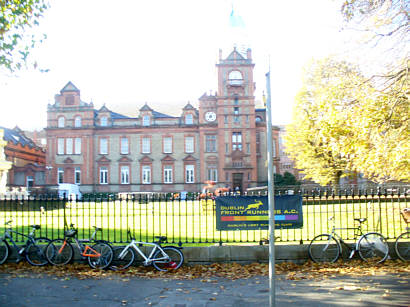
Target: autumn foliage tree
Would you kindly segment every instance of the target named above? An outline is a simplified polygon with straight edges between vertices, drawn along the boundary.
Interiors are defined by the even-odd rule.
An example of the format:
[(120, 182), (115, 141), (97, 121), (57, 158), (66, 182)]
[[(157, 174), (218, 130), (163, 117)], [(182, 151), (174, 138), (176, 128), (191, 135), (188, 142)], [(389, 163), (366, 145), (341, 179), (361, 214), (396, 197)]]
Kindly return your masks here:
[[(48, 6), (45, 0), (0, 0), (0, 66), (11, 72), (21, 69), (27, 62), (30, 51), (36, 43), (42, 41), (43, 37), (38, 36), (34, 33), (30, 33), (30, 28), (37, 26), (40, 20)], [(32, 63), (36, 67), (36, 63)]]

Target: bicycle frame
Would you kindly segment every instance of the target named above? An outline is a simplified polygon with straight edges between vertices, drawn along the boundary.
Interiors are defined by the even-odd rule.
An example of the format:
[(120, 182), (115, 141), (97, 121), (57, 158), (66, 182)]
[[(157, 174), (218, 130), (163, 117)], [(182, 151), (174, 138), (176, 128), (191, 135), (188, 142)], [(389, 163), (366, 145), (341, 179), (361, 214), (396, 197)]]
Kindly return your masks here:
[[(358, 243), (363, 235), (362, 228), (361, 230), (361, 225), (354, 227), (337, 228), (334, 226), (332, 227), (332, 231), (330, 234), (330, 236), (335, 238), (342, 244), (349, 249), (350, 253), (349, 258), (350, 259), (354, 256), (355, 252), (359, 249)], [(337, 230), (353, 230), (361, 232), (358, 234), (355, 233), (355, 242), (354, 247), (349, 246), (336, 231)], [(342, 252), (342, 247), (340, 244), (340, 252)], [(359, 237), (359, 239), (357, 239), (357, 234)], [(330, 237), (329, 240), (330, 242)]]
[[(133, 248), (136, 252), (137, 250), (138, 254), (144, 259), (143, 265), (147, 266), (151, 265), (153, 261), (168, 260), (169, 260), (169, 256), (165, 253), (159, 244), (147, 242), (137, 241), (133, 239), (123, 250), (118, 257), (118, 258), (122, 259), (125, 255), (126, 251), (130, 248)], [(148, 256), (148, 257), (144, 254), (138, 246), (139, 245), (146, 245), (153, 246), (153, 248)], [(164, 257), (156, 258), (152, 258), (155, 253), (159, 249)]]
[[(19, 256), (24, 253), (25, 249), (32, 244), (34, 244), (34, 237), (35, 229), (33, 228), (29, 235), (26, 235), (22, 233), (20, 233), (10, 228), (9, 228), (7, 229), (6, 229), (2, 237), (2, 240), (8, 239), (12, 244)], [(20, 249), (13, 239), (11, 233), (15, 233), (19, 235), (23, 236), (27, 238), (27, 240), (25, 243), (24, 247)]]
[[(59, 251), (60, 254), (62, 250), (63, 250), (67, 243), (68, 242), (72, 243), (72, 239), (73, 239), (77, 247), (80, 252), (81, 256), (86, 257), (91, 257), (96, 258), (101, 256), (101, 253), (98, 252), (88, 245), (85, 245), (81, 243), (84, 242), (88, 242), (91, 240), (83, 240), (81, 241), (76, 238), (65, 238), (64, 243), (61, 247)], [(87, 253), (87, 251), (91, 251), (91, 253)]]

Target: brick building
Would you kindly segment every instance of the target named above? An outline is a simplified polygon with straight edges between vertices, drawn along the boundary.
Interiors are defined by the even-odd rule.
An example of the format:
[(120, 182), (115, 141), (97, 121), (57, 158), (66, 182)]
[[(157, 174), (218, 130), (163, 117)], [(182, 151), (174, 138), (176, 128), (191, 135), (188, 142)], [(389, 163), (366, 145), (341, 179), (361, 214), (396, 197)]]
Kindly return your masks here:
[(24, 187), (30, 189), (36, 187), (42, 187), (46, 184), (45, 175), (45, 168), (46, 154), (44, 149), (34, 143), (32, 139), (26, 136), (26, 135), (22, 130), (17, 127), (10, 129), (1, 126), (0, 129), (4, 130), (4, 139), (7, 143), (4, 149), (5, 159), (8, 161), (12, 162), (12, 168), (8, 171), (7, 182), (7, 187), (11, 189)]
[[(105, 105), (97, 111), (92, 104), (81, 100), (80, 91), (71, 81), (55, 97), (55, 103), (48, 106), (48, 121), (46, 130), (47, 142), (47, 165), (50, 170), (48, 177), (48, 184), (67, 183), (78, 183), (82, 192), (88, 192), (195, 191), (200, 191), (206, 180), (216, 181), (218, 186), (244, 189), (267, 183), (266, 148), (266, 110), (255, 108), (253, 72), (254, 66), (249, 48), (245, 56), (234, 49), (227, 58), (222, 58), (221, 50), (217, 66), (218, 74), (218, 90), (214, 95), (204, 94), (199, 99), (197, 109), (188, 102), (177, 117), (168, 115), (155, 111), (146, 104), (140, 108), (138, 117), (130, 117), (113, 112)], [(278, 128), (273, 126), (274, 145), (278, 148)], [(278, 159), (274, 159), (277, 169), (279, 165)]]

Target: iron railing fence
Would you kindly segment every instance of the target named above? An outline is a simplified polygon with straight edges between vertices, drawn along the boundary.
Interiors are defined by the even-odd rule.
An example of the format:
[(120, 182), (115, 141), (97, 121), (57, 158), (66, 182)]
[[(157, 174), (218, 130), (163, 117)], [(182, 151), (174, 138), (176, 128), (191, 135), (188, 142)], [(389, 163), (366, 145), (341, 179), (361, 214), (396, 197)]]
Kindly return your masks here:
[[(269, 236), (267, 230), (220, 231), (216, 230), (216, 219), (213, 198), (201, 198), (199, 193), (145, 193), (143, 194), (93, 194), (85, 195), (80, 199), (66, 199), (53, 195), (39, 195), (28, 197), (13, 195), (0, 198), (0, 234), (4, 229), (4, 222), (12, 219), (14, 228), (20, 232), (27, 233), (31, 224), (41, 224), (41, 229), (37, 232), (37, 236), (45, 236), (51, 239), (63, 237), (66, 226), (72, 224), (79, 229), (79, 237), (86, 238), (91, 236), (95, 226), (103, 229), (98, 238), (117, 243), (124, 243), (128, 241), (127, 230), (131, 230), (136, 238), (141, 241), (152, 241), (155, 236), (167, 236), (169, 243), (182, 245), (187, 244), (206, 244), (247, 243), (262, 244)], [(364, 226), (364, 231), (378, 231), (391, 241), (405, 230), (406, 224), (400, 215), (400, 211), (408, 206), (410, 197), (408, 188), (390, 190), (374, 189), (370, 191), (340, 190), (315, 190), (296, 191), (288, 189), (275, 191), (279, 194), (293, 194), (298, 193), (303, 196), (303, 229), (276, 229), (275, 234), (277, 242), (308, 243), (315, 235), (328, 232), (335, 222), (336, 227), (355, 227), (354, 218), (364, 217), (368, 219)], [(340, 230), (344, 240), (354, 240), (356, 234), (350, 230)], [(266, 191), (257, 191), (246, 195), (266, 195)], [(16, 237), (17, 242), (23, 242), (24, 238)]]

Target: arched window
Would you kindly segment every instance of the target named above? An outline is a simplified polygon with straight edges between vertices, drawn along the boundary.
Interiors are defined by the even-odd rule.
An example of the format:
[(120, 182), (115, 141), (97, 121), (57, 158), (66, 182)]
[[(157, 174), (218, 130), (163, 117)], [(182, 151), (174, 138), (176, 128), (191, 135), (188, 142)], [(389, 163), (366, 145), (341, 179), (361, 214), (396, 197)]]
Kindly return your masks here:
[(150, 124), (150, 116), (148, 115), (144, 115), (143, 118), (143, 126), (149, 126)]
[(241, 85), (243, 84), (243, 80), (242, 73), (240, 71), (236, 70), (229, 72), (228, 80), (230, 85)]
[(261, 122), (262, 121), (261, 117), (257, 116), (255, 119), (256, 122)]
[(61, 116), (61, 117), (58, 118), (58, 126), (59, 128), (63, 128), (65, 125), (65, 118)]
[(76, 116), (74, 122), (74, 126), (77, 127), (81, 127), (82, 123), (81, 120), (81, 116)]
[(187, 114), (185, 117), (185, 124), (188, 125), (192, 125), (193, 123), (193, 115), (191, 114)]

